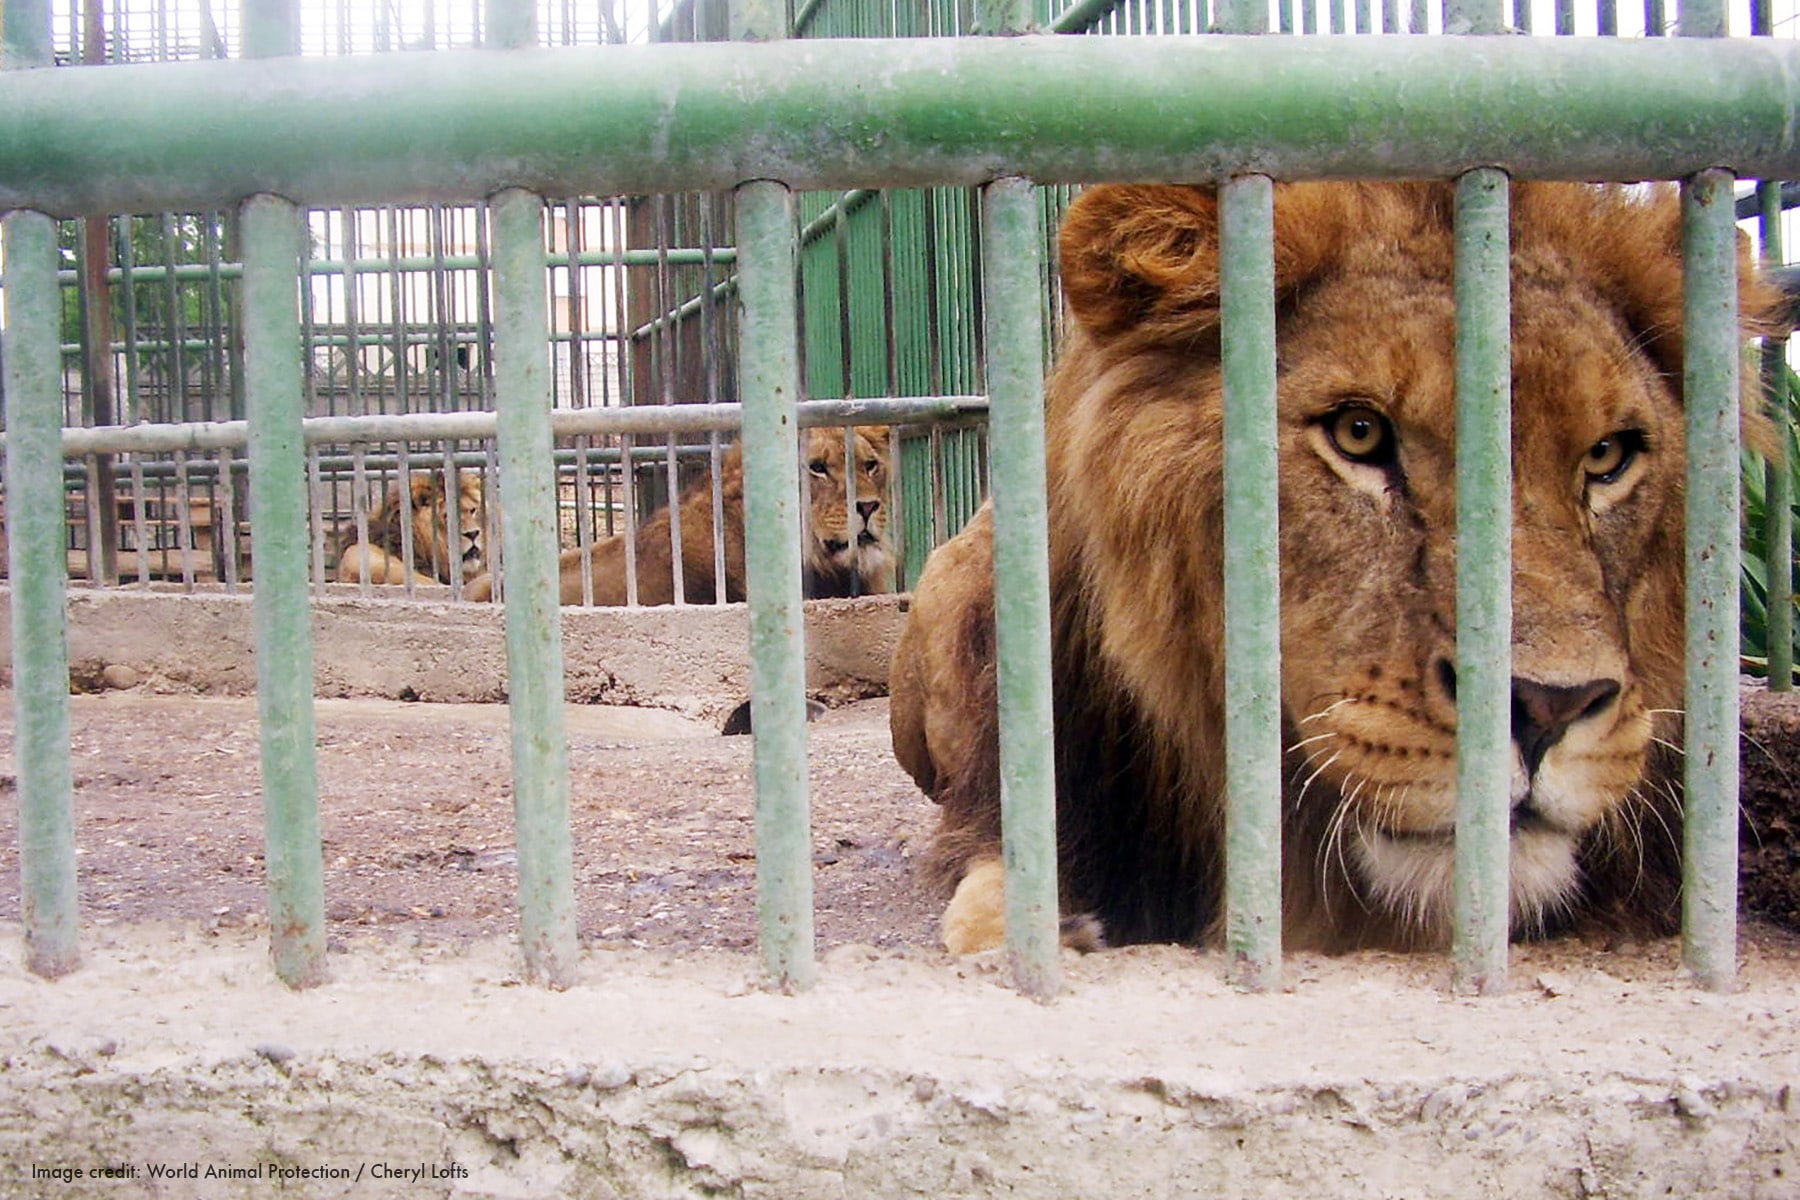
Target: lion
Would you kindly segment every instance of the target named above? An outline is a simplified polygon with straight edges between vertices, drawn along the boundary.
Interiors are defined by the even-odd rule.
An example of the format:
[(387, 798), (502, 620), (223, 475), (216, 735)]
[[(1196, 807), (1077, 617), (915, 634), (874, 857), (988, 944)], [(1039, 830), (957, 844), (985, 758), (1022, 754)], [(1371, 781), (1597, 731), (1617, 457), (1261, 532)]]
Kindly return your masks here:
[(353, 532), (337, 563), (336, 580), (341, 583), (369, 583), (388, 585), (450, 583), (454, 568), (463, 580), (472, 580), (484, 571), (484, 493), (481, 479), (475, 472), (458, 472), (458, 519), (460, 531), (460, 553), (454, 555), (445, 550), (449, 524), (443, 475), (422, 470), (410, 476), (410, 493), (412, 560), (410, 569), (403, 554), (401, 493), (398, 483), (387, 488), (378, 507), (369, 515), (367, 543), (356, 541)]
[[(889, 591), (893, 564), (886, 501), (891, 439), (887, 427), (867, 426), (855, 430), (856, 501), (847, 508), (845, 439), (842, 428), (815, 428), (805, 431), (802, 449), (810, 502), (803, 536), (802, 583), (806, 598), (838, 598)], [(683, 601), (692, 605), (716, 602), (713, 479), (710, 471), (681, 491), (672, 509), (680, 514)], [(597, 606), (627, 605), (626, 536), (619, 534), (559, 555), (560, 601), (567, 606), (583, 604), (583, 575), (591, 579), (592, 603)], [(732, 445), (719, 460), (726, 603), (746, 600), (742, 445)], [(637, 604), (667, 605), (675, 602), (669, 507), (640, 524), (635, 535)], [(492, 577), (484, 576), (472, 582), (468, 594), (473, 601), (492, 599)]]
[[(1291, 949), (1440, 949), (1451, 937), (1455, 791), (1453, 187), (1449, 184), (1280, 184), (1275, 191), (1283, 742), (1283, 941)], [(1603, 928), (1641, 936), (1669, 932), (1678, 919), (1681, 833), (1679, 747), (1684, 684), (1682, 314), (1679, 206), (1670, 190), (1518, 182), (1512, 207), (1513, 543), (1513, 740), (1510, 917), (1514, 937)], [(1106, 943), (1215, 942), (1222, 934), (1224, 732), (1218, 207), (1211, 188), (1101, 186), (1074, 203), (1060, 232), (1062, 276), (1072, 324), (1046, 395), (1058, 852), (1063, 913), (1097, 920)], [(951, 898), (941, 921), (946, 947), (962, 954), (1004, 941), (994, 670), (992, 510), (984, 508), (927, 562), (892, 664), (891, 735), (896, 758), (941, 809), (929, 865)], [(1748, 332), (1758, 331), (1774, 297), (1744, 269), (1740, 298)]]

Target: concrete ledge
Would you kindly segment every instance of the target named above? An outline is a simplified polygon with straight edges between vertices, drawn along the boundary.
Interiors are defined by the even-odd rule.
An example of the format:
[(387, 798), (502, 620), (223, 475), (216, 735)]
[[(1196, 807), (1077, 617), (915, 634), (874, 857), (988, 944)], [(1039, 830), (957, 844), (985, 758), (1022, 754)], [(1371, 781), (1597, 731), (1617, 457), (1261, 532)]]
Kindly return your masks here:
[[(578, 986), (560, 994), (517, 985), (511, 946), (356, 946), (332, 959), (332, 982), (299, 996), (274, 983), (260, 939), (141, 928), (101, 930), (80, 972), (54, 984), (25, 975), (14, 951), (0, 967), (0, 1187), (7, 1195), (67, 1198), (148, 1194), (256, 1197), (285, 1191), (267, 1167), (348, 1172), (285, 1186), (310, 1197), (912, 1197), (1441, 1197), (1789, 1197), (1799, 1168), (1800, 1004), (1787, 967), (1749, 955), (1744, 989), (1728, 996), (1697, 993), (1676, 978), (1671, 946), (1613, 953), (1534, 947), (1515, 954), (1516, 993), (1478, 1001), (1446, 995), (1441, 961), (1378, 956), (1291, 959), (1287, 994), (1244, 997), (1223, 986), (1219, 957), (1144, 947), (1068, 961), (1069, 989), (1055, 1005), (1038, 1006), (1008, 991), (999, 964), (849, 947), (828, 956), (820, 985), (798, 998), (760, 991), (750, 958), (590, 951)], [(32, 1167), (135, 1167), (137, 1181), (32, 1179)], [(150, 1165), (196, 1165), (200, 1181), (148, 1187)], [(264, 1170), (261, 1177), (205, 1179), (207, 1167)]]
[[(507, 696), (503, 614), (498, 606), (396, 598), (368, 599), (339, 594), (313, 602), (317, 694), (336, 697), (371, 696), (449, 702), (492, 702)], [(744, 605), (562, 610), (566, 690), (570, 702), (668, 708), (712, 720), (748, 697), (748, 613)], [(68, 596), (72, 675), (97, 687), (107, 667), (126, 667), (148, 690), (251, 695), (256, 688), (250, 596), (72, 589)], [(886, 693), (889, 659), (904, 616), (901, 596), (878, 596), (859, 599), (807, 602), (808, 688), (818, 696), (849, 698)], [(0, 621), (0, 679), (10, 683), (11, 621)], [(0, 609), (10, 610), (10, 589), (0, 588)]]

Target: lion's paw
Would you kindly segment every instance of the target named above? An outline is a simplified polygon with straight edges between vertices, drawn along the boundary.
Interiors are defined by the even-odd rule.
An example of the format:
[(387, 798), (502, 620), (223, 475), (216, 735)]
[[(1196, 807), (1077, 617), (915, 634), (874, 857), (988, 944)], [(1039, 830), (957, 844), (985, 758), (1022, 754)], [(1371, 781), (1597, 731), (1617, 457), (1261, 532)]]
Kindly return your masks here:
[(951, 954), (966, 955), (999, 948), (1005, 941), (1004, 866), (998, 857), (985, 857), (974, 860), (958, 885), (942, 916), (940, 926), (944, 945)]

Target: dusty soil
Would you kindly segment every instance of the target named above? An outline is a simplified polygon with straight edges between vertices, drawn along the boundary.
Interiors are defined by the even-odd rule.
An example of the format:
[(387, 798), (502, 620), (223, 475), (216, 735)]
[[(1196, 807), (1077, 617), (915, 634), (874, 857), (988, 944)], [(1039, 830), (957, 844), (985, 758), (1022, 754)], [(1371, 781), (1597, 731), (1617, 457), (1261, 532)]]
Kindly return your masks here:
[[(506, 707), (349, 699), (318, 702), (317, 733), (327, 918), (335, 938), (377, 930), (458, 939), (511, 932), (516, 901), (509, 735)], [(83, 920), (100, 925), (176, 918), (226, 928), (263, 921), (262, 818), (255, 700), (112, 692), (72, 697), (71, 733)], [(581, 930), (588, 941), (644, 947), (749, 947), (755, 940), (751, 742), (662, 711), (569, 706), (568, 719), (576, 889)], [(923, 943), (932, 940), (934, 901), (913, 883), (910, 857), (933, 821), (932, 807), (900, 769), (889, 751), (885, 701), (831, 710), (813, 725), (811, 765), (817, 932), (820, 945)], [(16, 805), (0, 807), (0, 920), (19, 916)], [(10, 746), (13, 714), (10, 695), (0, 695), (0, 734)], [(0, 757), (0, 785), (11, 790), (12, 763)]]
[[(462, 939), (512, 932), (516, 891), (508, 726), (505, 706), (321, 699), (317, 721), (327, 917), (334, 937), (378, 931)], [(178, 919), (226, 929), (263, 920), (262, 821), (254, 699), (114, 693), (73, 696), (71, 728), (83, 918), (97, 924)], [(582, 935), (591, 943), (641, 947), (746, 948), (755, 943), (753, 811), (749, 738), (719, 737), (710, 726), (659, 710), (570, 705), (568, 715), (576, 889)], [(830, 710), (812, 725), (811, 785), (819, 946), (934, 944), (936, 901), (915, 879), (912, 859), (935, 821), (934, 809), (892, 760), (883, 700)], [(1800, 695), (1777, 696), (1756, 688), (1745, 691), (1743, 893), (1745, 910), (1800, 931)], [(19, 917), (16, 808), (0, 808), (0, 921)], [(0, 736), (11, 739), (11, 697), (0, 692)], [(11, 787), (11, 757), (0, 757), (0, 789)]]
[[(307, 1195), (451, 1198), (575, 1195), (766, 1198), (1215, 1195), (1390, 1200), (1399, 1195), (1788, 1198), (1800, 1167), (1800, 937), (1761, 920), (1745, 923), (1738, 988), (1705, 994), (1683, 979), (1675, 941), (1605, 947), (1565, 941), (1516, 949), (1509, 995), (1480, 1001), (1451, 995), (1442, 955), (1288, 956), (1280, 996), (1245, 996), (1227, 986), (1220, 954), (1147, 946), (1065, 960), (1059, 1001), (1042, 1007), (1012, 991), (1002, 954), (957, 961), (932, 948), (935, 901), (915, 882), (912, 859), (934, 816), (888, 753), (884, 701), (827, 712), (813, 727), (811, 766), (821, 982), (798, 997), (763, 988), (755, 954), (750, 744), (664, 711), (569, 708), (577, 892), (586, 946), (575, 985), (564, 993), (519, 986), (505, 708), (342, 699), (319, 703), (318, 736), (331, 957), (324, 986), (295, 994), (269, 971), (262, 893), (254, 701), (121, 692), (72, 698), (84, 931), (82, 969), (51, 983), (24, 971), (18, 921), (16, 805), (0, 807), (0, 1193), (25, 1197), (266, 1196), (273, 1176), (200, 1184), (152, 1180), (153, 1168), (343, 1171)], [(1786, 700), (1747, 701), (1745, 897), (1779, 916), (1799, 911), (1792, 831), (1800, 710)], [(69, 1180), (67, 1172), (104, 1165), (133, 1176)], [(11, 698), (0, 693), (0, 736), (11, 736)]]

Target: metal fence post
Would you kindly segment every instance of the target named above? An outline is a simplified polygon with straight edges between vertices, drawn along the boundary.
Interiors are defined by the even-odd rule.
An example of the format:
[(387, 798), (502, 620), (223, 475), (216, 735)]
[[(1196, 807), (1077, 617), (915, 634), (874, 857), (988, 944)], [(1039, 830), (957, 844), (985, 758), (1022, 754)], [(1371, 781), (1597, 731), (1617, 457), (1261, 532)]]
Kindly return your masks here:
[(574, 982), (579, 951), (574, 906), (564, 694), (556, 510), (549, 379), (549, 326), (541, 199), (531, 192), (511, 188), (492, 198), (495, 307), (495, 390), (500, 492), (507, 582), (505, 616), (520, 903), (521, 941), (527, 975), (535, 981), (559, 989)]
[(301, 230), (298, 210), (282, 199), (260, 195), (243, 204), (246, 399), (256, 586), (253, 597), (272, 953), (278, 975), (292, 987), (309, 986), (324, 980), (325, 933), (313, 702), (313, 654), (308, 582), (307, 498), (303, 445), (303, 362), (298, 315)]
[(1493, 994), (1506, 989), (1510, 925), (1510, 783), (1512, 770), (1511, 685), (1512, 592), (1511, 577), (1512, 493), (1509, 180), (1504, 172), (1486, 167), (1464, 175), (1457, 183), (1455, 226), (1457, 531), (1456, 594), (1456, 675), (1457, 743), (1454, 989), (1462, 993)]
[(1279, 986), (1281, 959), (1281, 794), (1280, 580), (1273, 221), (1273, 188), (1269, 177), (1249, 174), (1230, 181), (1220, 188), (1220, 273), (1224, 459), (1224, 573), (1227, 830), (1226, 898), (1228, 970), (1236, 985), (1261, 992)]
[(1016, 982), (1023, 992), (1041, 1000), (1051, 998), (1060, 987), (1057, 860), (1043, 381), (1043, 299), (1039, 268), (1043, 237), (1036, 189), (1025, 179), (1001, 179), (983, 189), (981, 242), (987, 381), (990, 398), (990, 465), (994, 512), (994, 593), (1007, 943)]
[[(79, 924), (70, 751), (66, 604), (67, 560), (64, 547), (61, 427), (63, 414), (59, 316), (61, 312), (56, 222), (40, 212), (15, 211), (0, 219), (0, 236), (6, 265), (4, 355), (6, 499), (16, 724), (15, 749), (19, 803), (22, 913), (28, 970), (51, 979), (79, 966)], [(0, 9), (0, 49), (10, 69), (48, 68), (53, 60), (48, 0), (16, 0)]]
[(1683, 183), (1684, 396), (1687, 419), (1685, 789), (1683, 917), (1683, 963), (1702, 986), (1715, 990), (1729, 989), (1735, 977), (1739, 768), (1739, 404), (1740, 360), (1734, 180), (1729, 171), (1705, 171)]
[(812, 862), (808, 783), (803, 608), (801, 601), (798, 426), (794, 406), (799, 387), (794, 204), (791, 192), (779, 183), (759, 180), (736, 190), (739, 267), (739, 343), (745, 473), (746, 585), (750, 614), (758, 898), (763, 963), (771, 979), (790, 989), (809, 986), (815, 974)]

